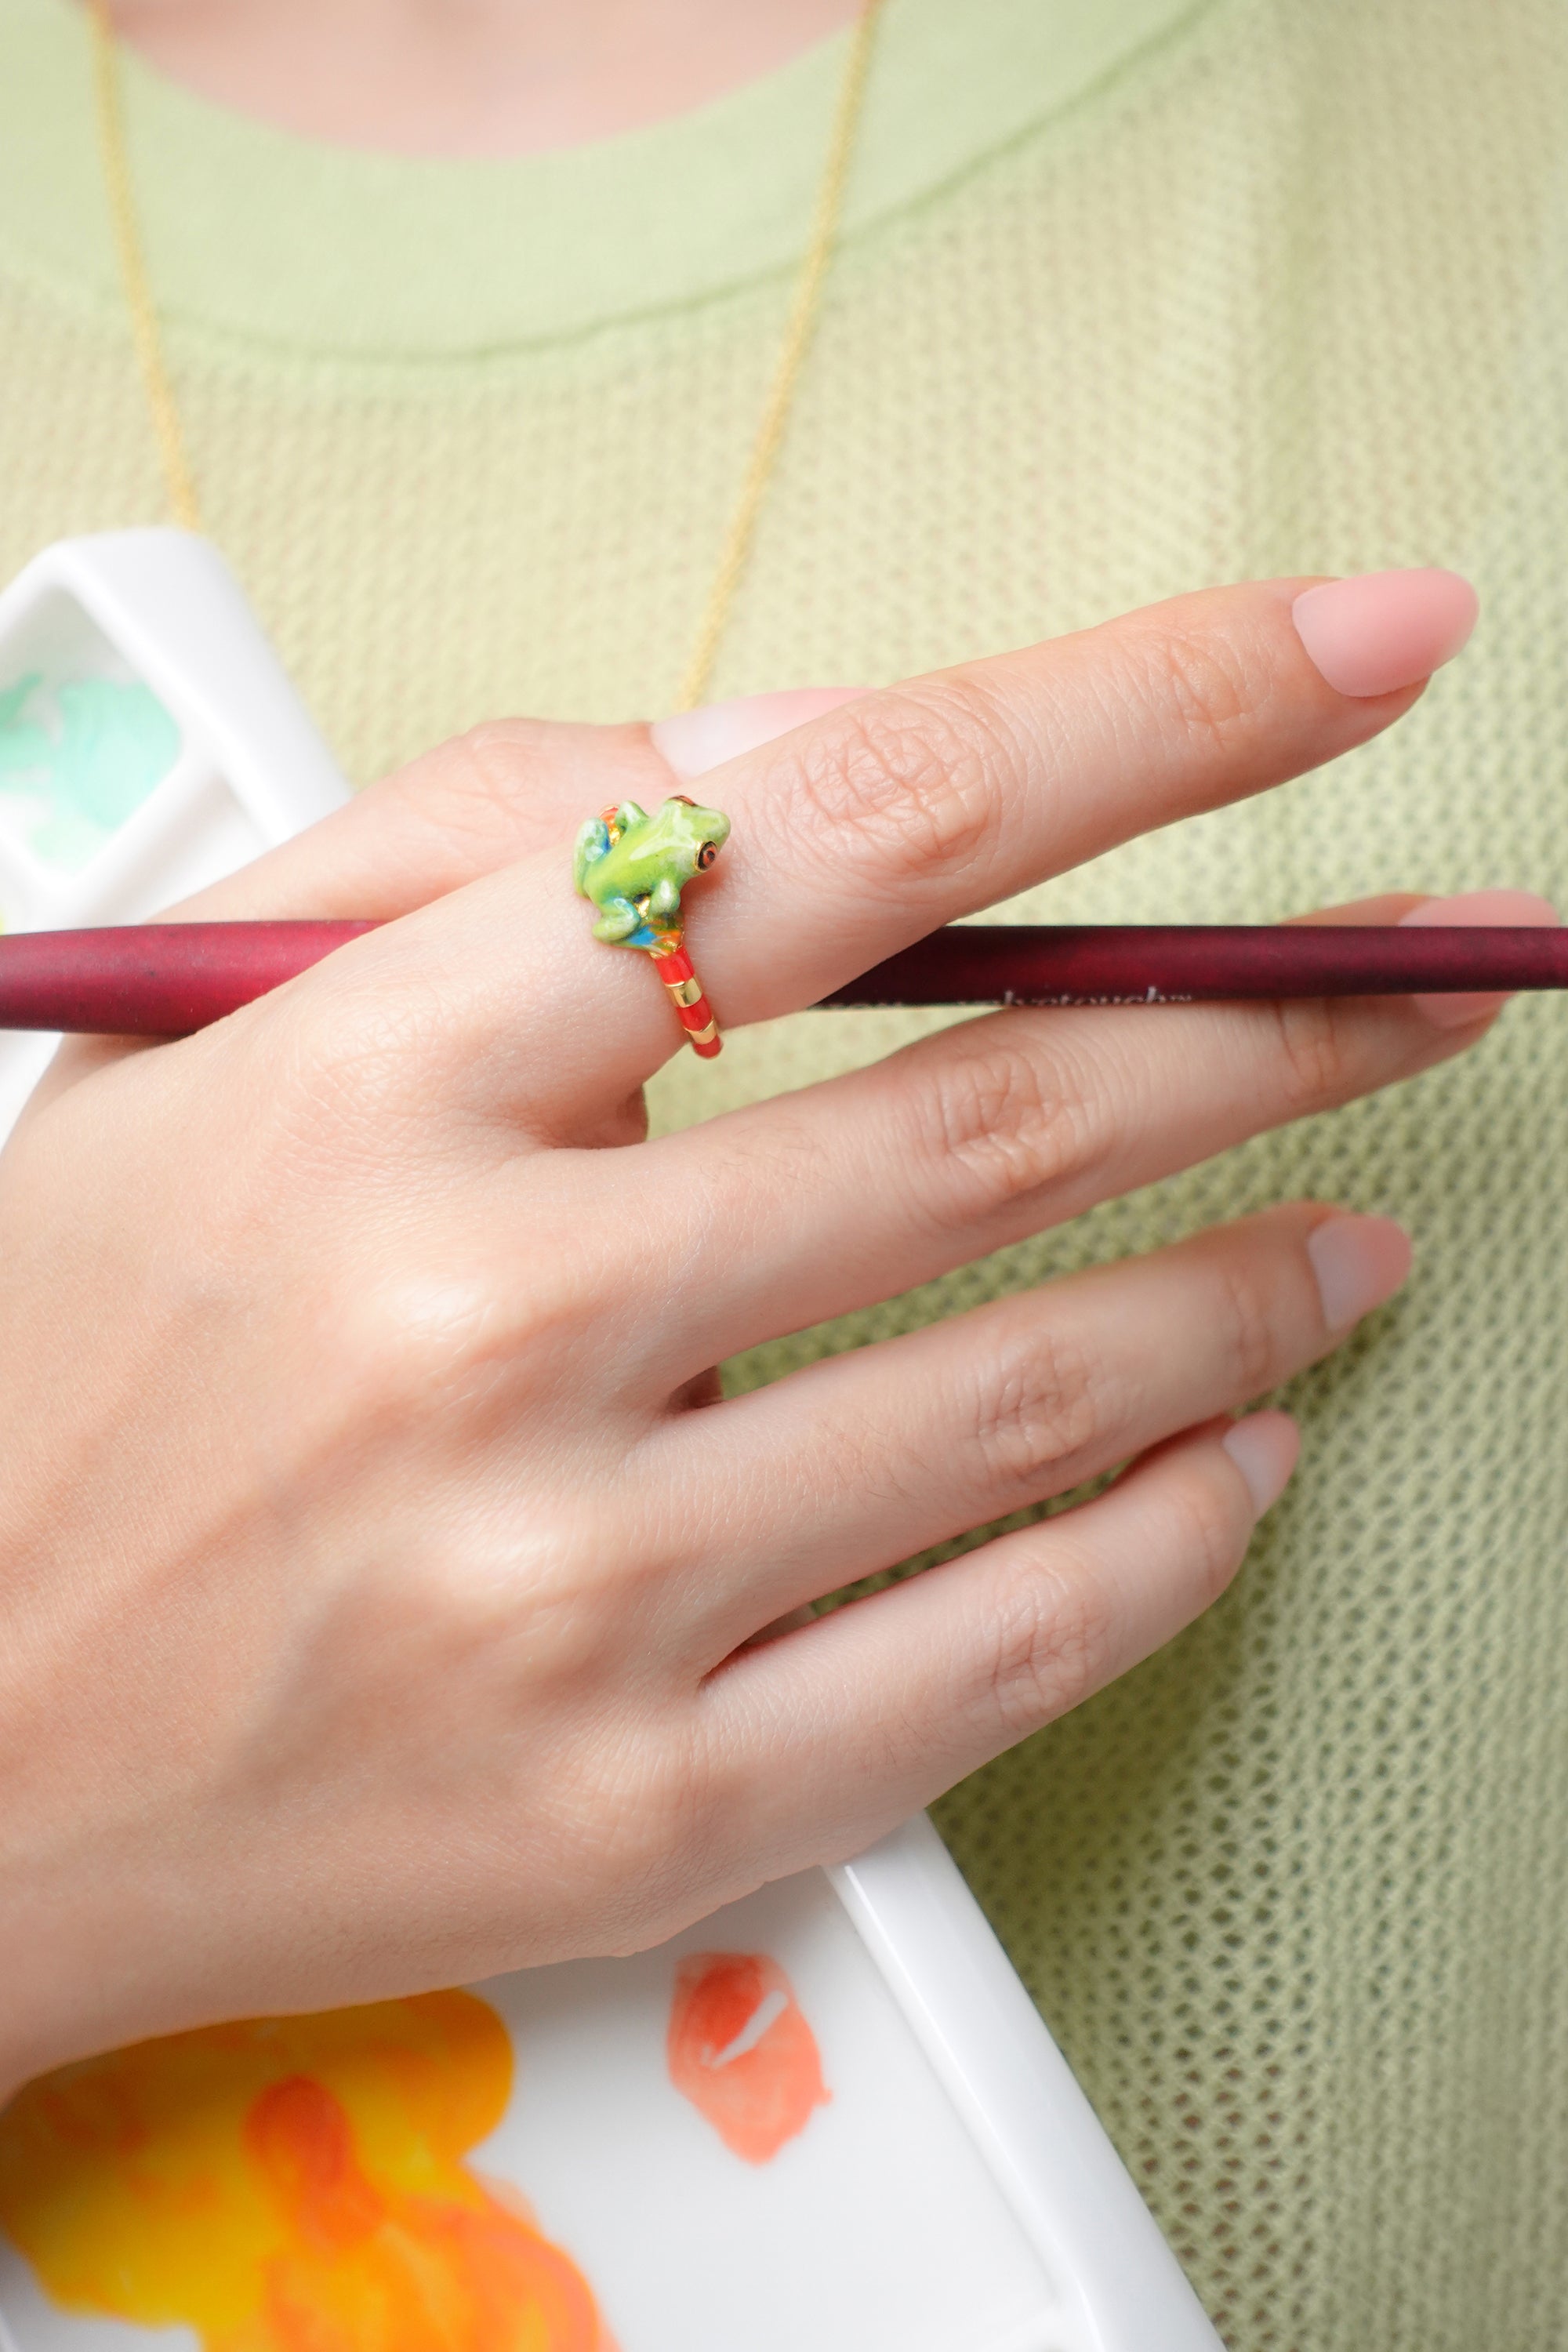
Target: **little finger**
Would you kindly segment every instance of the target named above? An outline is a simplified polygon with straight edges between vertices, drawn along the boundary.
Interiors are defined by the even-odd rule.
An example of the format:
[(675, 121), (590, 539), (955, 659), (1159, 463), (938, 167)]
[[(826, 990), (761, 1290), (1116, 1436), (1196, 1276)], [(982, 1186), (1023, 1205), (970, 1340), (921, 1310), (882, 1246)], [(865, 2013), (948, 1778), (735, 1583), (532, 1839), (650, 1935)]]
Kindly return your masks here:
[(1394, 1221), (1295, 1202), (1146, 1255), (1064, 1278), (949, 1320), (810, 1367), (752, 1394), (677, 1424), (669, 1484), (679, 1492), (731, 1496), (713, 1552), (690, 1563), (708, 1664), (798, 1605), (973, 1528), (1069, 1491), (1199, 1420), (1245, 1406), (1316, 1360), (1403, 1285), (1412, 1262), (1408, 1236)]
[(766, 1878), (856, 1852), (994, 1756), (1074, 1706), (1164, 1643), (1220, 1595), (1242, 1562), (1254, 1525), (1286, 1485), (1299, 1449), (1295, 1423), (1279, 1412), (1193, 1430), (1142, 1459), (1103, 1496), (732, 1657), (705, 1685), (714, 1748), (741, 1759), (749, 1864)]

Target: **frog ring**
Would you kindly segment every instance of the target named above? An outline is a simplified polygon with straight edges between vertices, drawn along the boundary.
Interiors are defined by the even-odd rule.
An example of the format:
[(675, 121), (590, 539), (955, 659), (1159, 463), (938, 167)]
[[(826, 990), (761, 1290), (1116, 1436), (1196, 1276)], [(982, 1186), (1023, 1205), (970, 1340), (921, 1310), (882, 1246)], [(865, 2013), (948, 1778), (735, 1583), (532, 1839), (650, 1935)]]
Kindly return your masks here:
[(692, 1047), (702, 1057), (715, 1057), (722, 1048), (717, 1024), (685, 949), (680, 892), (695, 877), (710, 869), (731, 831), (730, 819), (716, 810), (700, 807), (686, 795), (668, 798), (652, 817), (630, 800), (585, 821), (576, 837), (574, 858), (574, 887), (599, 910), (593, 935), (603, 943), (643, 949), (652, 956)]

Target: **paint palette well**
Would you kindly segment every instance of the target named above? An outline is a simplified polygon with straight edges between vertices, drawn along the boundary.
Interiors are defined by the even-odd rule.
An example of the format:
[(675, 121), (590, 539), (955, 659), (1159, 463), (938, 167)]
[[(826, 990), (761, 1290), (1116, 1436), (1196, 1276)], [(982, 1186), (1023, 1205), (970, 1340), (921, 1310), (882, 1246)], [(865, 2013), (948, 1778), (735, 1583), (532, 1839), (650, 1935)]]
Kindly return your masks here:
[[(217, 880), (346, 800), (347, 788), (223, 561), (206, 542), (186, 532), (147, 529), (63, 542), (40, 555), (0, 598), (0, 929), (17, 930), (141, 920)], [(55, 1048), (54, 1037), (0, 1035), (0, 1138), (4, 1137)]]
[[(40, 668), (26, 671), (0, 695), (0, 856), (12, 870), (39, 869), (50, 878), (76, 875), (92, 863), (178, 763), (183, 747), (179, 728), (144, 683), (121, 674), (101, 640), (87, 657), (74, 656), (52, 679)], [(80, 621), (79, 611), (67, 608), (70, 621)]]
[[(816, 1872), (740, 1903), (657, 1954), (518, 1975), (485, 1990), (511, 2029), (520, 2063), (507, 2116), (474, 2159), (522, 2187), (549, 2233), (570, 2248), (597, 2288), (609, 2329), (625, 2352), (685, 2352), (743, 2345), (759, 2352), (858, 2352), (880, 2340), (907, 2352), (1037, 2352), (1056, 2339), (1054, 2286), (826, 1878)], [(779, 1971), (819, 2053), (824, 2098), (772, 2155), (742, 2156), (673, 2084), (667, 2049), (674, 1979), (685, 1954), (765, 1955)]]

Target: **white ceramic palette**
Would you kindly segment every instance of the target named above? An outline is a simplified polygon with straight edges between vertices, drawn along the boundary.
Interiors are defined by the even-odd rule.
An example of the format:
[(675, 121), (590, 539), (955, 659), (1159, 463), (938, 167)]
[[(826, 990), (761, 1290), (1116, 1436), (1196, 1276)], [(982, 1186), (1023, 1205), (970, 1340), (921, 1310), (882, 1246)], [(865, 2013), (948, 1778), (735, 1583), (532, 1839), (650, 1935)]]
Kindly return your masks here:
[[(435, 2160), (431, 2116), (405, 2084), (421, 2077), (375, 2039), (436, 2011), (414, 2003), (327, 2026), (370, 2054), (312, 2064), (279, 2054), (314, 2025), (235, 2029), (229, 2056), (206, 2054), (176, 2114), (216, 2116), (179, 2200), (136, 2207), (146, 2218), (79, 2284), (94, 2205), (78, 2183), (43, 2210), (55, 2268), (0, 2239), (2, 2352), (109, 2352), (142, 2344), (228, 2351), (202, 2299), (167, 2293), (168, 2270), (221, 2273), (243, 2305), (265, 2267), (232, 2214), (289, 2210), (289, 2244), (325, 2300), (342, 2280), (310, 2269), (345, 2174), (359, 2184), (354, 2263), (399, 2264), (398, 2245), (443, 2246), (463, 2305), (462, 2264), (535, 2259), (564, 2268), (598, 2316), (519, 2330), (502, 2315), (409, 2335), (348, 2320), (300, 2333), (257, 2319), (245, 2352), (384, 2352), (416, 2343), (430, 2352), (1219, 2352), (1218, 2339), (936, 1833), (921, 1816), (852, 1864), (763, 1888), (651, 1953), (521, 1972), (433, 2003), (479, 2024), (494, 2103)], [(342, 801), (343, 783), (218, 556), (187, 534), (142, 530), (48, 550), (0, 602), (0, 905), (11, 927), (134, 919), (226, 871)], [(5, 761), (5, 718), (60, 740), (81, 678), (150, 691), (169, 727), (132, 708), (133, 742), (153, 748), (120, 794), (50, 796), (51, 758)], [(335, 2189), (311, 2183), (278, 2132), (338, 2131)], [(0, 1039), (0, 1079), (15, 1112), (42, 1059)], [(0, 2117), (0, 2205), (39, 2169), (6, 2161)], [(105, 2179), (117, 2197), (139, 2162), (117, 2147)], [(483, 2238), (468, 2255), (450, 2252), (453, 2217)], [(136, 2057), (142, 2091), (116, 2094), (135, 2103), (163, 2061)]]

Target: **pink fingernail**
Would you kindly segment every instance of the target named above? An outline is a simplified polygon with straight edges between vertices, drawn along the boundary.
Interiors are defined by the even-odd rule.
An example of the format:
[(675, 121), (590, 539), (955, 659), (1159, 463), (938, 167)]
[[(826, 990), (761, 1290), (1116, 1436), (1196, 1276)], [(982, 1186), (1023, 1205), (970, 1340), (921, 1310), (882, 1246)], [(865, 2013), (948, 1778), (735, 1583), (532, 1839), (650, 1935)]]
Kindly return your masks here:
[(1305, 591), (1292, 604), (1292, 618), (1308, 655), (1331, 687), (1342, 695), (1358, 698), (1380, 696), (1422, 680), (1460, 651), (1474, 629), (1479, 608), (1475, 589), (1462, 576), (1441, 568), (1393, 570), (1329, 582)]
[(689, 780), (774, 739), (845, 703), (859, 698), (868, 689), (859, 688), (805, 688), (741, 698), (674, 715), (655, 723), (649, 732), (654, 745), (682, 780)]
[(1300, 1433), (1291, 1416), (1279, 1411), (1261, 1411), (1234, 1422), (1221, 1441), (1247, 1484), (1257, 1517), (1261, 1517), (1280, 1496), (1295, 1467), (1300, 1452)]
[(1324, 1320), (1330, 1332), (1344, 1332), (1393, 1296), (1407, 1277), (1413, 1257), (1410, 1241), (1403, 1227), (1392, 1219), (1372, 1215), (1342, 1214), (1331, 1216), (1314, 1229), (1305, 1245), (1318, 1285)]
[[(1426, 901), (1402, 919), (1402, 927), (1464, 927), (1505, 925), (1555, 929), (1562, 919), (1549, 901), (1534, 893), (1507, 889), (1484, 889)], [(1507, 992), (1421, 993), (1412, 1000), (1423, 1015), (1439, 1028), (1464, 1026), (1493, 1013), (1508, 1002)]]

